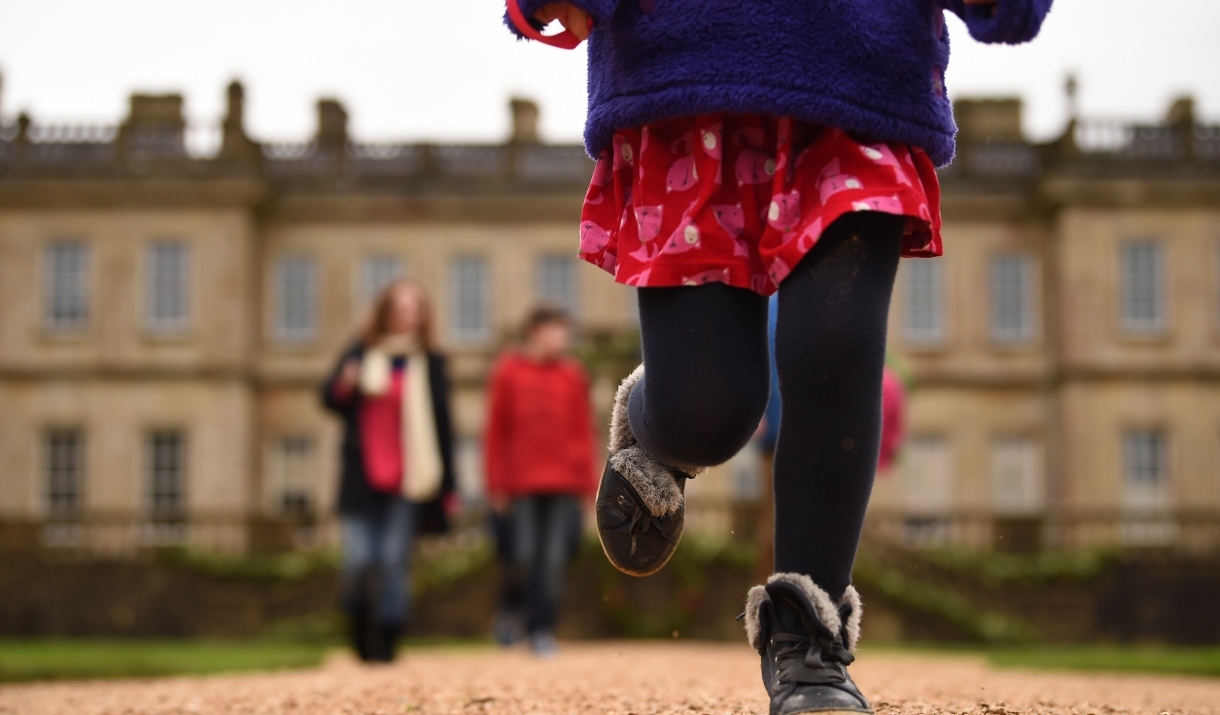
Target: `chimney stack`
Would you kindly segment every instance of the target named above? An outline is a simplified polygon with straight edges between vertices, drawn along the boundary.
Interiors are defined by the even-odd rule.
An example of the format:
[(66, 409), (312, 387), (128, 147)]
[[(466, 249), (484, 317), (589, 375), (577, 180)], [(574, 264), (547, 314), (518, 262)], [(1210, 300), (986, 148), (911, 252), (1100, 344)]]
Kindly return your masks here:
[(316, 140), (319, 146), (342, 150), (348, 142), (347, 126), (348, 115), (340, 102), (334, 99), (322, 99), (317, 102), (318, 122), (318, 128)]
[(1021, 140), (1022, 104), (1019, 99), (983, 99), (979, 100), (959, 100), (954, 103), (954, 114), (959, 128), (959, 144), (990, 139)]
[(185, 122), (183, 114), (183, 97), (179, 94), (152, 95), (131, 94), (130, 99), (130, 109), (129, 116), (120, 128), (120, 140), (126, 155), (131, 158), (150, 159), (178, 159), (185, 156)]
[(226, 159), (250, 159), (256, 157), (256, 146), (245, 133), (244, 126), (244, 88), (240, 81), (234, 80), (227, 87), (227, 108), (222, 127), (222, 141), (220, 156)]
[(530, 100), (519, 98), (512, 98), (510, 102), (510, 107), (512, 123), (512, 130), (509, 143), (522, 144), (532, 144), (540, 142), (538, 129), (539, 115), (539, 109), (536, 103)]
[(1193, 127), (1195, 120), (1195, 105), (1193, 97), (1189, 96), (1183, 96), (1175, 99), (1168, 110), (1166, 118), (1168, 124), (1190, 127)]

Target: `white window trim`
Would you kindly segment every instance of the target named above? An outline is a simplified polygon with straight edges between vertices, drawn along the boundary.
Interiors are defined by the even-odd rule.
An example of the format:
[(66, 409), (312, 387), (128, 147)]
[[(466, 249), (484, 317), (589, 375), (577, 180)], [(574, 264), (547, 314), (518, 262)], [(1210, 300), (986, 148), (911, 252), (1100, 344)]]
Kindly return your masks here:
[[(446, 325), (447, 332), (454, 343), (466, 346), (476, 346), (487, 342), (492, 338), (494, 320), (493, 315), (494, 302), (492, 268), (491, 261), (483, 254), (463, 254), (450, 257), (447, 269), (447, 291), (448, 307)], [(467, 330), (461, 326), (459, 316), (462, 307), (456, 273), (460, 261), (478, 261), (484, 274), (480, 308), (484, 323), (475, 330)]]
[[(191, 330), (193, 309), (195, 304), (193, 290), (196, 284), (194, 273), (194, 251), (187, 241), (179, 239), (158, 239), (147, 244), (144, 252), (143, 297), (144, 327), (148, 333), (158, 337), (180, 337)], [(159, 249), (171, 247), (181, 252), (182, 269), (182, 311), (180, 315), (170, 318), (156, 316), (158, 297), (155, 293), (157, 288), (154, 277), (156, 268), (154, 255)]]
[[(317, 259), (310, 253), (293, 253), (280, 254), (271, 262), (271, 332), (275, 341), (289, 345), (300, 345), (314, 342), (318, 338), (320, 317), (319, 306), (321, 299), (320, 272)], [(302, 327), (289, 326), (285, 324), (287, 305), (285, 278), (285, 272), (288, 263), (298, 261), (309, 267), (308, 305), (309, 325)]]
[[(992, 343), (1002, 346), (1009, 346), (1027, 344), (1035, 339), (1037, 332), (1037, 304), (1036, 296), (1038, 284), (1036, 262), (1033, 256), (1028, 252), (1011, 251), (992, 254), (988, 260), (987, 275), (988, 315), (988, 336)], [(1020, 268), (1020, 277), (1019, 295), (1022, 304), (1020, 309), (1024, 318), (1022, 326), (1016, 329), (1000, 327), (997, 323), (997, 288), (994, 274), (998, 260), (1002, 259), (1013, 260)]]
[[(1126, 426), (1119, 434), (1119, 460), (1121, 492), (1124, 508), (1129, 511), (1154, 511), (1166, 509), (1172, 505), (1174, 498), (1172, 438), (1168, 430), (1161, 426), (1156, 425), (1150, 426)], [(1160, 442), (1160, 460), (1158, 466), (1160, 473), (1157, 489), (1147, 489), (1145, 494), (1138, 492), (1138, 485), (1133, 484), (1129, 448), (1129, 439), (1138, 434), (1146, 434), (1158, 435)]]
[[(534, 296), (537, 302), (550, 304), (563, 310), (574, 322), (577, 318), (580, 307), (580, 293), (579, 268), (576, 257), (563, 252), (554, 251), (535, 254), (534, 263)], [(569, 294), (565, 300), (557, 300), (552, 296), (546, 294), (544, 280), (545, 266), (552, 261), (556, 263), (563, 263), (567, 272), (567, 287)]]
[[(958, 481), (957, 449), (952, 438), (945, 432), (919, 432), (910, 435), (904, 450), (902, 473), (902, 497), (903, 509), (908, 515), (939, 516), (951, 512), (956, 506), (959, 486)], [(911, 484), (912, 471), (928, 465), (918, 463), (924, 455), (920, 450), (925, 446), (935, 445), (940, 452), (936, 456), (943, 461), (943, 473), (922, 476), (931, 480), (927, 485)], [(922, 488), (928, 486), (943, 488), (944, 494), (917, 494), (912, 491), (916, 486)]]
[[(155, 427), (147, 430), (143, 433), (144, 471), (142, 483), (144, 492), (143, 501), (145, 512), (151, 520), (186, 518), (190, 510), (190, 492), (191, 454), (190, 437), (186, 429), (175, 427)], [(159, 435), (173, 435), (178, 438), (180, 453), (179, 472), (179, 508), (175, 511), (157, 511), (155, 488), (155, 438)]]
[[(1117, 300), (1118, 323), (1121, 330), (1126, 336), (1152, 338), (1162, 337), (1168, 333), (1172, 307), (1170, 303), (1171, 293), (1168, 276), (1170, 263), (1168, 246), (1164, 240), (1156, 238), (1126, 239), (1119, 244), (1118, 259)], [(1157, 291), (1155, 299), (1159, 308), (1158, 315), (1152, 320), (1133, 320), (1127, 311), (1128, 305), (1127, 253), (1129, 249), (1143, 245), (1155, 247)]]
[[(1016, 515), (1025, 516), (1041, 514), (1046, 508), (1046, 485), (1044, 452), (1040, 443), (1035, 437), (1019, 433), (994, 435), (990, 442), (990, 503), (995, 514), (1011, 516)], [(1005, 500), (1000, 488), (1002, 463), (1004, 456), (1001, 451), (1009, 447), (1015, 452), (1020, 452), (1016, 456), (1029, 462), (1020, 466), (1030, 471), (1021, 475), (1023, 482), (1028, 480), (1028, 484), (1021, 484), (1023, 489), (1028, 488), (1029, 492), (1022, 495), (1020, 500), (1010, 502)]]
[[(92, 326), (95, 300), (94, 269), (95, 260), (93, 246), (85, 239), (64, 237), (52, 239), (43, 244), (41, 253), (42, 267), (41, 275), (42, 289), (41, 293), (42, 303), (41, 325), (44, 331), (50, 334), (60, 336), (78, 336), (88, 332)], [(83, 306), (83, 316), (73, 322), (55, 318), (53, 307), (56, 301), (54, 288), (56, 284), (52, 279), (54, 261), (52, 254), (58, 246), (73, 246), (79, 249), (83, 256), (83, 274), (81, 287)]]
[[(267, 497), (268, 511), (274, 515), (281, 516), (287, 513), (284, 507), (284, 497), (290, 489), (303, 493), (308, 500), (310, 510), (316, 513), (319, 509), (318, 478), (318, 440), (314, 435), (305, 433), (285, 433), (276, 437), (270, 444), (271, 462), (271, 490)], [(301, 480), (304, 483), (295, 483), (289, 474), (289, 458), (287, 446), (291, 442), (301, 443), (307, 446), (303, 452), (303, 465), (306, 472)]]
[[(37, 482), (41, 487), (38, 493), (38, 510), (45, 518), (72, 518), (81, 516), (86, 508), (86, 491), (88, 446), (84, 429), (78, 426), (56, 426), (42, 428), (39, 438), (39, 449), (40, 457), (38, 478)], [(53, 435), (74, 433), (77, 440), (77, 468), (75, 500), (76, 504), (69, 513), (58, 513), (54, 508), (52, 496), (52, 464), (53, 460), (51, 440)]]
[[(949, 340), (949, 329), (950, 305), (948, 285), (949, 281), (942, 259), (912, 259), (905, 262), (907, 267), (903, 276), (902, 312), (900, 316), (903, 340), (906, 345), (914, 349), (940, 349), (945, 347)], [(914, 302), (911, 298), (914, 290), (912, 273), (915, 265), (926, 265), (928, 270), (938, 273), (938, 291), (935, 312), (937, 324), (931, 329), (917, 328), (911, 324), (914, 309)]]

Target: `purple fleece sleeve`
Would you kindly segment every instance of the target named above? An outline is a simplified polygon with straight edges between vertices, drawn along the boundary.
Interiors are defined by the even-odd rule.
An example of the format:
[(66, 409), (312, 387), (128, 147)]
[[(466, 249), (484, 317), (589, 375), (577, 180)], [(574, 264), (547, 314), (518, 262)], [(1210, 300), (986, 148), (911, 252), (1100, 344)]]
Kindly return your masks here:
[(972, 37), (980, 42), (993, 43), (1018, 44), (1032, 40), (1038, 33), (1044, 19), (1051, 7), (1053, 0), (998, 0), (997, 5), (966, 5), (963, 0), (941, 0), (942, 5), (959, 16), (965, 22)]
[[(585, 10), (592, 18), (595, 25), (609, 22), (616, 10), (620, 0), (564, 0), (571, 4)], [(532, 18), (535, 12), (546, 5), (560, 0), (518, 0), (519, 6), (522, 13), (537, 29), (542, 30), (541, 26)], [(506, 12), (504, 19), (505, 24), (519, 37), (524, 37)]]

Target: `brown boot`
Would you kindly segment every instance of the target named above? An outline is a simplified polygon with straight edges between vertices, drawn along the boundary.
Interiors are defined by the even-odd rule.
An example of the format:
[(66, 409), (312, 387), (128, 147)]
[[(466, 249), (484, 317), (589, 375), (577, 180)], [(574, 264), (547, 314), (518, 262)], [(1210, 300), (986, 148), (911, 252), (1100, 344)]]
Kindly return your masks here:
[(664, 465), (651, 456), (637, 443), (628, 423), (627, 406), (631, 391), (643, 376), (645, 367), (641, 364), (626, 378), (618, 389), (612, 414), (609, 444), (610, 457), (604, 470), (597, 494), (595, 511), (599, 538), (607, 558), (619, 570), (634, 576), (647, 576), (661, 569), (674, 553), (684, 528), (684, 488), (686, 480), (695, 474)]

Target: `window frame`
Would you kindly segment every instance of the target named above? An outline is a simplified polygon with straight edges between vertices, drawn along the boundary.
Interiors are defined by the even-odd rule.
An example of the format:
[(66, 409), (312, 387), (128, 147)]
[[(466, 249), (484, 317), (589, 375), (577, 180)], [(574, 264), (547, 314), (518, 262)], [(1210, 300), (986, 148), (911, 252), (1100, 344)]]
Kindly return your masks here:
[[(989, 443), (989, 471), (988, 476), (991, 508), (995, 514), (1003, 516), (1027, 516), (1041, 514), (1046, 510), (1047, 496), (1046, 491), (1047, 485), (1045, 460), (1043, 447), (1039, 439), (1032, 435), (1014, 432), (994, 434)], [(999, 472), (1002, 466), (1001, 450), (1007, 447), (1017, 447), (1013, 451), (1028, 452), (1018, 455), (1023, 463), (1022, 468), (1030, 471), (1021, 475), (1022, 489), (1028, 487), (1032, 490), (1018, 503), (1005, 503), (1001, 498), (1000, 484), (1001, 480)]]
[[(493, 331), (493, 294), (491, 261), (483, 254), (460, 254), (450, 257), (447, 273), (448, 285), (448, 307), (446, 325), (449, 337), (454, 343), (464, 346), (476, 346), (487, 343), (491, 339)], [(466, 307), (462, 291), (464, 284), (459, 275), (463, 266), (477, 266), (481, 272), (481, 280), (476, 283), (479, 292), (476, 309), (481, 318), (481, 324), (475, 327), (463, 326), (462, 314)]]
[[(193, 278), (193, 253), (191, 245), (186, 240), (167, 238), (153, 240), (146, 246), (144, 256), (144, 328), (147, 333), (159, 337), (180, 337), (191, 330), (193, 306), (192, 292), (195, 282)], [(162, 251), (176, 253), (182, 264), (176, 268), (180, 276), (180, 284), (177, 288), (180, 294), (175, 298), (180, 305), (178, 314), (173, 316), (163, 316), (156, 314), (162, 301), (158, 290), (164, 286), (158, 281), (163, 272), (158, 264), (158, 254)]]
[[(988, 283), (987, 289), (988, 301), (987, 317), (988, 323), (988, 338), (993, 345), (1005, 347), (1026, 345), (1035, 340), (1037, 334), (1036, 263), (1031, 253), (1020, 251), (1001, 251), (989, 256), (987, 269)], [(1022, 319), (1021, 324), (1015, 327), (1001, 326), (999, 319), (1001, 311), (1000, 286), (996, 276), (1002, 262), (1011, 262), (1017, 269), (1017, 311)]]
[[(146, 431), (144, 437), (144, 506), (151, 522), (184, 522), (189, 512), (190, 442), (186, 429), (170, 426), (153, 428)], [(176, 492), (164, 489), (160, 479), (162, 467), (158, 465), (158, 441), (163, 439), (176, 441)], [(173, 501), (167, 506), (160, 505), (159, 501)]]
[[(547, 251), (536, 254), (534, 258), (534, 296), (537, 303), (550, 305), (562, 309), (574, 322), (578, 317), (580, 304), (579, 271), (576, 257), (560, 251)], [(557, 298), (549, 294), (548, 285), (553, 282), (548, 279), (554, 276), (551, 269), (563, 265), (565, 287), (567, 295)]]
[[(43, 267), (41, 279), (43, 283), (41, 324), (44, 331), (53, 335), (71, 336), (85, 334), (92, 328), (94, 290), (93, 279), (93, 247), (83, 238), (66, 237), (52, 239), (44, 244), (42, 253)], [(79, 282), (75, 287), (74, 295), (64, 300), (78, 302), (79, 315), (65, 316), (58, 315), (57, 311), (62, 293), (60, 278), (70, 271), (62, 270), (58, 263), (59, 250), (70, 249), (79, 254), (79, 265), (72, 267), (71, 271)]]
[[(1123, 429), (1120, 436), (1120, 474), (1124, 507), (1128, 510), (1161, 510), (1169, 507), (1173, 499), (1173, 487), (1171, 448), (1171, 438), (1168, 430), (1158, 425), (1146, 426), (1130, 426)], [(1151, 459), (1147, 465), (1137, 465), (1143, 467), (1152, 466), (1151, 472), (1155, 472), (1155, 478), (1142, 485), (1133, 470), (1132, 457), (1133, 446), (1132, 439), (1137, 438), (1153, 438), (1145, 447), (1151, 447)]]
[[(272, 311), (271, 332), (274, 341), (288, 345), (302, 345), (317, 341), (319, 334), (320, 272), (317, 257), (305, 252), (294, 252), (278, 255), (272, 263)], [(290, 299), (288, 283), (292, 276), (287, 272), (294, 266), (307, 270), (301, 274), (309, 277), (303, 292), (303, 314), (308, 318), (299, 326), (290, 324)]]
[[(910, 435), (904, 448), (901, 474), (902, 510), (908, 515), (919, 515), (942, 516), (952, 512), (957, 504), (958, 478), (957, 451), (951, 434), (946, 431), (919, 431)], [(913, 490), (918, 486), (921, 493), (927, 493), (927, 485), (911, 484), (913, 470), (923, 467), (917, 464), (920, 458), (922, 445), (935, 444), (941, 452), (938, 456), (943, 462), (943, 472), (931, 477), (932, 486), (945, 490), (943, 494), (933, 495), (939, 498), (913, 499)]]
[[(1169, 333), (1171, 311), (1169, 303), (1170, 297), (1168, 274), (1169, 269), (1168, 248), (1161, 238), (1135, 238), (1123, 240), (1119, 245), (1117, 292), (1119, 328), (1125, 336), (1137, 338), (1163, 338)], [(1128, 310), (1140, 297), (1133, 295), (1132, 272), (1129, 262), (1131, 252), (1139, 248), (1153, 248), (1154, 269), (1152, 275), (1155, 281), (1152, 296), (1155, 315), (1151, 318), (1132, 315)]]
[[(87, 467), (87, 452), (86, 439), (83, 428), (76, 426), (54, 426), (43, 429), (41, 436), (41, 482), (42, 511), (46, 518), (53, 521), (74, 521), (79, 519), (85, 511)], [(56, 507), (57, 496), (66, 492), (57, 489), (57, 471), (64, 471), (61, 464), (57, 470), (56, 457), (63, 453), (63, 445), (56, 445), (57, 438), (68, 438), (75, 443), (72, 447), (74, 454), (71, 467), (75, 473), (71, 479), (74, 483), (70, 498), (66, 500), (72, 503), (66, 507)]]
[[(315, 515), (319, 507), (317, 500), (317, 470), (318, 440), (314, 435), (303, 433), (286, 433), (276, 437), (272, 444), (274, 477), (273, 481), (274, 491), (269, 497), (271, 511), (274, 515), (282, 517), (306, 517)], [(303, 508), (293, 510), (288, 507), (290, 492), (297, 492), (302, 498)], [(303, 467), (304, 475), (292, 475), (289, 466), (294, 460)], [(289, 454), (292, 450), (287, 448), (291, 446), (305, 446), (296, 454)]]
[[(904, 262), (901, 325), (904, 344), (913, 349), (932, 350), (943, 349), (949, 341), (949, 303), (947, 299), (947, 288), (948, 280), (942, 259), (914, 259)], [(935, 325), (921, 326), (913, 324), (920, 306), (916, 298), (916, 271), (925, 270), (930, 272), (929, 278), (935, 279), (928, 289), (935, 291), (929, 297), (928, 315), (933, 316)]]

